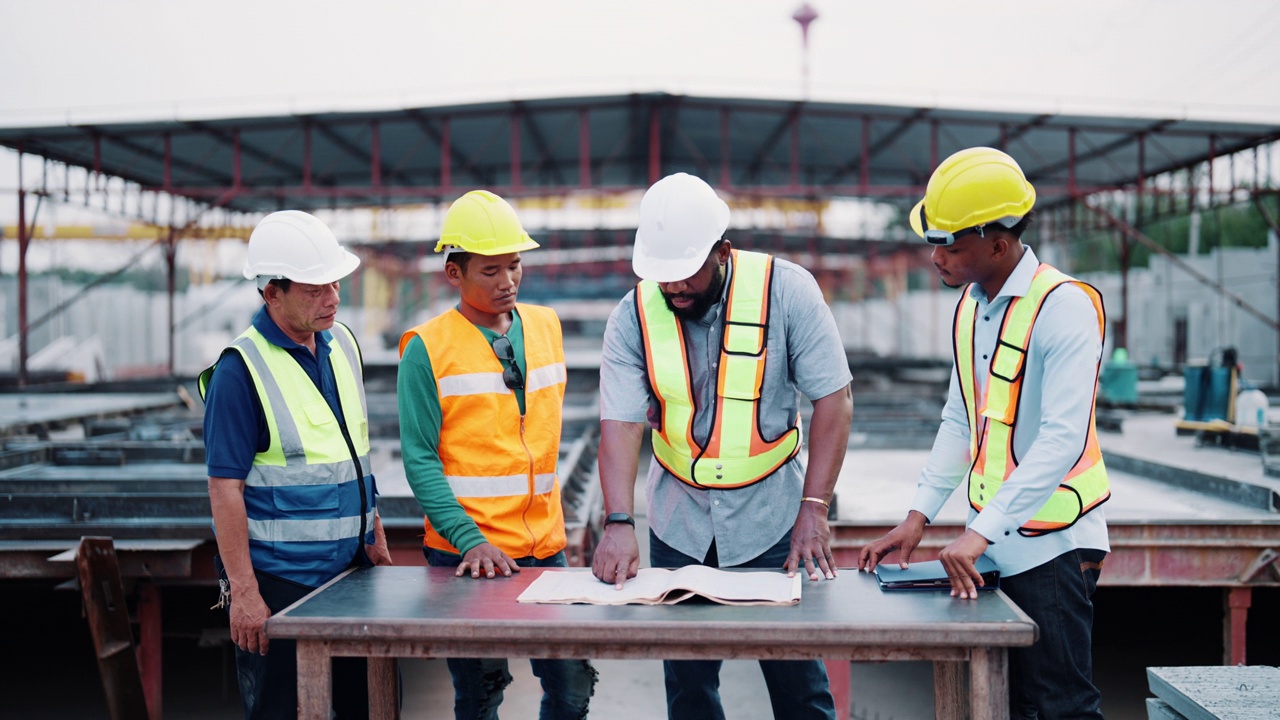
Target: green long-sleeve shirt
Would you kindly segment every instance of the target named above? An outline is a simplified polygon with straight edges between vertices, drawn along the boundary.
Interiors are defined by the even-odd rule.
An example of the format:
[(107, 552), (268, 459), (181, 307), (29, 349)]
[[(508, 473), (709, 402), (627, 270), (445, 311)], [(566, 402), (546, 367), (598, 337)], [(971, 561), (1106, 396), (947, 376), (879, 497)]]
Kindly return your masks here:
[[(457, 500), (446, 478), (439, 454), (442, 414), (437, 383), (427, 350), (420, 336), (415, 336), (408, 344), (399, 363), (397, 386), (402, 458), (408, 482), (432, 527), (462, 554), (486, 541), (483, 533)], [(507, 333), (520, 374), (527, 377), (522, 325), (518, 312), (512, 312), (512, 324)], [(487, 342), (491, 343), (500, 334), (477, 325)], [(525, 413), (525, 391), (521, 389), (515, 391), (521, 414)]]

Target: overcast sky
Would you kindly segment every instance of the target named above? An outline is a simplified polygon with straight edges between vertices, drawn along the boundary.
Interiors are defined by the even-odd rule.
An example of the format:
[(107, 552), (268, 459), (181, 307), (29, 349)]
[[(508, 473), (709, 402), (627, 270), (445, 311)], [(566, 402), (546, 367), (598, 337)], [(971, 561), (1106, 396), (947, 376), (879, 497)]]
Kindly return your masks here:
[[(790, 17), (800, 0), (648, 0), (637, 2), (537, 0), (480, 2), (281, 0), (0, 0), (0, 126), (124, 117), (162, 118), (338, 108), (436, 104), (453, 101), (640, 90), (795, 97), (802, 91), (800, 27)], [(1280, 121), (1280, 4), (1272, 0), (1075, 0), (1064, 2), (929, 0), (810, 0), (819, 14), (810, 31), (811, 97), (826, 99), (1206, 117)]]
[[(0, 127), (131, 119), (160, 119), (435, 105), (469, 101), (658, 90), (693, 94), (795, 98), (802, 95), (800, 27), (790, 18), (801, 0), (631, 0), (626, 2), (547, 0), (469, 2), (286, 0), (0, 0)], [(811, 99), (1008, 110), (1280, 122), (1280, 3), (1275, 0), (982, 0), (809, 0), (819, 14), (808, 37)], [(16, 156), (0, 154), (0, 215), (10, 216)]]

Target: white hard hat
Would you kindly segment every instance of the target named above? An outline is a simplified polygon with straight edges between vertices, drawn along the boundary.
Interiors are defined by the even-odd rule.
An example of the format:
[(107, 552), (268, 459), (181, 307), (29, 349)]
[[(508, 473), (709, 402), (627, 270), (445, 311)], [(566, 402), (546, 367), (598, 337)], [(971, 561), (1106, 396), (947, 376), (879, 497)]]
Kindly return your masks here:
[(339, 245), (331, 230), (317, 217), (301, 211), (287, 210), (270, 213), (257, 224), (249, 239), (246, 262), (243, 273), (246, 278), (283, 278), (301, 283), (319, 285), (331, 283), (346, 277), (360, 265), (359, 258)]
[(685, 173), (677, 173), (663, 178), (650, 187), (641, 200), (639, 221), (633, 255), (633, 271), (642, 279), (660, 282), (676, 282), (690, 278), (701, 268), (711, 249), (723, 236), (729, 221), (729, 207), (704, 180)]

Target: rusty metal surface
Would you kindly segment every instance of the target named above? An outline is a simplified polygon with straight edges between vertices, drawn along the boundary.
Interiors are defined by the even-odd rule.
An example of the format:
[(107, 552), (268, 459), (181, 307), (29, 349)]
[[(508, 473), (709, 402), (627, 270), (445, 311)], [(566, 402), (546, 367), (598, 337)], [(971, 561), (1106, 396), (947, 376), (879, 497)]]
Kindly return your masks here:
[(661, 606), (630, 605), (620, 606), (520, 604), (515, 598), (544, 570), (528, 568), (510, 578), (478, 581), (455, 577), (451, 568), (377, 567), (354, 571), (324, 588), (299, 605), (270, 619), (267, 629), (271, 637), (320, 638), (332, 641), (363, 640), (405, 644), (406, 649), (436, 644), (509, 655), (515, 645), (544, 657), (559, 655), (559, 648), (596, 657), (672, 657), (672, 651), (688, 657), (812, 657), (869, 656), (913, 649), (917, 657), (930, 657), (930, 649), (984, 646), (1026, 646), (1035, 641), (1037, 627), (1000, 593), (985, 593), (976, 601), (956, 601), (943, 592), (884, 593), (867, 573), (844, 572), (834, 581), (806, 582), (798, 605), (733, 607), (700, 602)]
[[(1249, 586), (1280, 587), (1280, 519), (1270, 522), (1226, 523), (1108, 523), (1112, 550), (1105, 562), (1099, 584), (1110, 586), (1154, 587), (1216, 587)], [(860, 547), (888, 532), (893, 526), (834, 524), (832, 528), (833, 551), (838, 567), (855, 567)], [(962, 525), (935, 524), (926, 527), (924, 538), (913, 556), (914, 561), (936, 559), (938, 552), (962, 533)], [(888, 561), (896, 561), (896, 553)]]

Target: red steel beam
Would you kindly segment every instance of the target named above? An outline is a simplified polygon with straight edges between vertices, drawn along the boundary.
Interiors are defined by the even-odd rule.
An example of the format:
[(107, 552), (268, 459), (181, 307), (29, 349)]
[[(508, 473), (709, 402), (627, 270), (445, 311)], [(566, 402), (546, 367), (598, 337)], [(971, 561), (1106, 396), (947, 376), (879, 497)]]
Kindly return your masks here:
[(858, 186), (861, 192), (865, 193), (870, 186), (870, 170), (869, 166), (870, 154), (871, 118), (865, 115), (862, 120), (861, 131), (860, 156), (859, 167), (859, 181)]
[(789, 178), (789, 188), (793, 190), (799, 186), (800, 167), (800, 148), (799, 117), (799, 113), (793, 113), (789, 116), (790, 144), (789, 155), (790, 159)]
[(27, 361), (29, 353), (28, 336), (28, 277), (26, 263), (26, 257), (29, 240), (27, 229), (25, 210), (25, 191), (23, 181), (23, 151), (21, 146), (18, 150), (18, 313), (19, 339), (18, 376), (18, 387), (26, 387), (28, 380), (28, 372)]
[(721, 108), (719, 113), (720, 147), (720, 187), (727, 189), (732, 188), (732, 176), (731, 167), (732, 155), (730, 135), (730, 112), (728, 108)]
[(381, 188), (382, 184), (381, 152), (380, 135), (380, 124), (376, 119), (371, 123), (370, 130), (370, 178), (371, 186), (376, 189)]
[(579, 187), (585, 189), (590, 188), (592, 183), (591, 176), (591, 147), (589, 113), (588, 108), (580, 108), (578, 113), (579, 151)]
[(441, 158), (441, 173), (440, 186), (441, 194), (450, 193), (452, 189), (451, 166), (451, 117), (446, 115), (441, 122), (440, 138)]
[(303, 155), (302, 178), (302, 187), (308, 194), (312, 188), (312, 126), (310, 122), (303, 122)]
[(660, 107), (656, 102), (650, 110), (648, 142), (648, 184), (653, 186), (661, 177)]
[(521, 176), (521, 113), (518, 108), (509, 115), (510, 129), (510, 145), (509, 149), (511, 186), (516, 195), (522, 191)]

